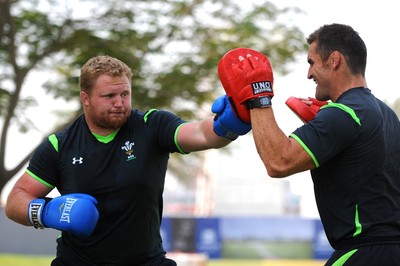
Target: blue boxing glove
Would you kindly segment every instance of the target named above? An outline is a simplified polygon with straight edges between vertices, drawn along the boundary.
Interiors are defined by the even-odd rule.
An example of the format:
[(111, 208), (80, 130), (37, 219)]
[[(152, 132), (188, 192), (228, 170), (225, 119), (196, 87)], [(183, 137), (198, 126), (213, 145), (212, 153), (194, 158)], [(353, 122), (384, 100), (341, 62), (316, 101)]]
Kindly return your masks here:
[(96, 206), (98, 201), (93, 197), (87, 194), (79, 193), (72, 194), (68, 194), (57, 197), (53, 199), (47, 198), (38, 198), (31, 201), (28, 206), (28, 219), (35, 228), (41, 228), (48, 227), (72, 233), (77, 236), (85, 238), (91, 235), (95, 228), (99, 218), (99, 214)]
[(232, 109), (227, 96), (221, 96), (215, 100), (212, 106), (212, 112), (217, 114), (215, 115), (213, 127), (215, 133), (219, 136), (227, 138), (233, 140), (237, 139), (239, 135), (244, 135), (248, 133), (251, 129), (251, 124), (241, 121), (235, 114)]

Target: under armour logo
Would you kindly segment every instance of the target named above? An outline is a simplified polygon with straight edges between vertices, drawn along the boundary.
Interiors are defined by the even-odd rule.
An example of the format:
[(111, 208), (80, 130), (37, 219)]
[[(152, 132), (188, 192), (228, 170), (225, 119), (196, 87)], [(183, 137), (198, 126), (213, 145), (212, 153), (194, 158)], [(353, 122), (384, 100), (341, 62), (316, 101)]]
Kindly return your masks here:
[(78, 164), (76, 163), (81, 164), (83, 163), (83, 157), (79, 157), (79, 158), (74, 157), (73, 159), (72, 157), (72, 164)]

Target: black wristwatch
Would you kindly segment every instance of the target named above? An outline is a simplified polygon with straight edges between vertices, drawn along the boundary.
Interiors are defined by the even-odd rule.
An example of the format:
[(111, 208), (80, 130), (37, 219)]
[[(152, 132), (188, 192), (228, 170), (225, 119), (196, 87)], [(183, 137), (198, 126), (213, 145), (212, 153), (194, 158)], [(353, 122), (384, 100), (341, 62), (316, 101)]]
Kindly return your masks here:
[(256, 98), (248, 100), (247, 103), (247, 107), (248, 109), (259, 108), (264, 108), (271, 107), (272, 103), (271, 101), (271, 97), (269, 96), (263, 96), (261, 97)]

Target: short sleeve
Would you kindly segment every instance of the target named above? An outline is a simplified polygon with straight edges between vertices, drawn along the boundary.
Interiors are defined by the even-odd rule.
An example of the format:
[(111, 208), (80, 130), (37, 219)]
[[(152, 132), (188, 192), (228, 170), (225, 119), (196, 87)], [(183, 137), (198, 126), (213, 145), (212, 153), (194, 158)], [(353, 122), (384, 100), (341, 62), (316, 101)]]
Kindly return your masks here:
[(309, 154), (313, 159), (317, 167), (333, 158), (350, 144), (357, 135), (357, 131), (359, 130), (359, 126), (349, 114), (338, 108), (332, 107), (330, 108), (321, 109), (315, 118), (307, 124), (295, 130), (291, 135), (291, 137), (297, 140)]
[(161, 111), (155, 110), (149, 110), (145, 115), (145, 121), (147, 125), (154, 129), (158, 143), (162, 147), (166, 150), (171, 153), (177, 152), (184, 153), (180, 147), (177, 141), (177, 133), (181, 125), (187, 122), (186, 121), (175, 115), (167, 111), (159, 110)]
[(36, 149), (29, 163), (27, 168), (27, 172), (34, 178), (41, 182), (47, 186), (53, 188), (57, 185), (57, 161), (58, 153), (57, 151), (55, 135), (51, 135), (49, 138), (44, 140)]

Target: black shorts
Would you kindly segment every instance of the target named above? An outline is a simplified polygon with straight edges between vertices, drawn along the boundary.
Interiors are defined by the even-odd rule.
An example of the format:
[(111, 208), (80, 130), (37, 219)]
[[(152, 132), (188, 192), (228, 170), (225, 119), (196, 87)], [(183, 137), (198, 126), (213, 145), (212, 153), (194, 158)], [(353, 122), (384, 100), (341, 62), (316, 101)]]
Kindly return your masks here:
[(139, 265), (142, 266), (177, 266), (176, 262), (170, 259), (163, 257), (165, 258), (158, 259), (154, 261), (150, 261)]
[(132, 262), (135, 258), (126, 258), (126, 260), (122, 262), (110, 263), (96, 263), (88, 261), (84, 261), (83, 258), (79, 258), (72, 252), (68, 252), (64, 245), (61, 236), (57, 240), (58, 245), (57, 248), (57, 255), (55, 259), (51, 262), (51, 266), (177, 266), (176, 262), (172, 260), (165, 257), (165, 252), (161, 253), (154, 257), (143, 262), (138, 263), (136, 262)]
[[(129, 264), (129, 266), (177, 266), (176, 262), (170, 259), (163, 257), (165, 258), (161, 258), (154, 260), (149, 261), (144, 263), (138, 264), (133, 264), (135, 265)], [(75, 262), (68, 261), (67, 263), (63, 258), (57, 257), (59, 258), (56, 258), (52, 261), (51, 266), (74, 266), (81, 265), (80, 262), (77, 264), (75, 264)], [(116, 265), (120, 265), (120, 264), (116, 264)], [(122, 265), (126, 265), (124, 264), (122, 264)]]
[(344, 266), (381, 266), (385, 265), (392, 266), (400, 266), (400, 245), (396, 244), (388, 244), (386, 245), (377, 245), (365, 246), (357, 248), (345, 250), (336, 250), (332, 255), (325, 265), (327, 266), (332, 265), (339, 266), (343, 265)]

